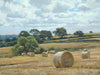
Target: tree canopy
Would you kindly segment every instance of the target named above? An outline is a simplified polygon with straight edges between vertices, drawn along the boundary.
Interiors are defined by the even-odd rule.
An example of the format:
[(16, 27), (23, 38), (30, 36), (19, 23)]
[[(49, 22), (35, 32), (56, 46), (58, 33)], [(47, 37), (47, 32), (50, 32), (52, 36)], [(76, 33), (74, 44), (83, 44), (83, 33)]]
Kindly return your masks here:
[(22, 31), (19, 33), (19, 37), (22, 36), (26, 37), (31, 35), (26, 31)]
[(35, 48), (38, 47), (38, 43), (34, 37), (33, 36), (29, 36), (27, 37), (19, 37), (17, 41), (17, 43), (13, 48), (12, 50), (15, 55), (19, 55), (23, 52), (25, 52), (26, 53), (32, 51), (30, 52), (34, 52)]
[(52, 32), (57, 36), (60, 36), (62, 39), (66, 34), (67, 36), (67, 32), (65, 28), (61, 27), (62, 28), (56, 28), (56, 31)]
[(73, 34), (75, 35), (79, 35), (77, 36), (81, 37), (85, 34), (83, 32), (79, 30), (80, 31), (77, 31)]

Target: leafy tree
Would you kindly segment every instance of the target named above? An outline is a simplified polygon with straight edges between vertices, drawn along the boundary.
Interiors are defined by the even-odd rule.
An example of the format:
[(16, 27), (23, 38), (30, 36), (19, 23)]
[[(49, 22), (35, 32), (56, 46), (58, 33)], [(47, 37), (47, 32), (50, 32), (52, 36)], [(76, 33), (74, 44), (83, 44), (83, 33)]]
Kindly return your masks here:
[(46, 36), (49, 40), (52, 36), (52, 33), (49, 31), (43, 30), (40, 32), (42, 36), (45, 36), (42, 38), (46, 38)]
[(41, 39), (40, 31), (36, 29), (31, 29), (30, 32), (36, 39), (38, 42), (39, 43), (43, 43), (45, 41)]
[(77, 31), (73, 34), (76, 35), (78, 35), (80, 37), (84, 36), (84, 33), (81, 31)]
[(22, 36), (26, 37), (31, 35), (26, 31), (22, 31), (19, 33), (19, 37)]
[(33, 51), (34, 53), (35, 48), (38, 47), (38, 43), (33, 36), (30, 36), (26, 37), (19, 37), (17, 41), (17, 43), (12, 50), (15, 55), (19, 55), (23, 52), (28, 53), (26, 52)]
[(93, 31), (88, 32), (91, 33), (93, 33)]
[(0, 39), (0, 42), (4, 41), (2, 40), (4, 39)]
[(62, 27), (63, 28), (56, 28), (56, 31), (52, 32), (57, 36), (60, 36), (62, 39), (66, 34), (67, 36), (67, 32), (66, 29)]
[(17, 38), (15, 37), (13, 37), (12, 40), (13, 41), (17, 40)]
[(12, 40), (8, 38), (4, 40), (6, 41), (4, 42), (10, 42)]
[(38, 47), (38, 43), (34, 37), (30, 36), (27, 37), (28, 41), (25, 45), (26, 49), (34, 52), (35, 48)]
[(41, 34), (40, 33), (39, 30), (35, 29), (31, 29), (30, 32), (33, 36), (37, 36)]

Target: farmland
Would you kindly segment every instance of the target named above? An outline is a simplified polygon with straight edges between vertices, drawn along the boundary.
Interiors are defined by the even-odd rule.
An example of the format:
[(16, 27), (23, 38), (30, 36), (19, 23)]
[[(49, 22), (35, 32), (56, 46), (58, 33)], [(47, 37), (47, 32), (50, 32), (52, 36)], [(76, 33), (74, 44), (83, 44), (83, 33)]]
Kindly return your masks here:
[[(70, 39), (68, 38), (69, 39), (64, 39), (58, 40), (60, 39), (54, 40), (50, 40), (54, 43), (47, 43), (39, 44), (39, 48), (43, 48), (47, 50), (52, 47), (56, 50), (57, 49), (62, 49), (66, 50), (71, 51), (72, 55), (73, 53), (74, 59), (74, 65), (72, 67), (68, 68), (55, 68), (54, 64), (53, 63), (54, 54), (48, 54), (48, 57), (42, 57), (41, 54), (35, 54), (35, 56), (34, 57), (26, 56), (15, 56), (11, 58), (7, 57), (11, 52), (11, 48), (13, 47), (6, 47), (0, 48), (0, 75), (99, 75), (100, 73), (100, 43), (98, 42), (84, 42), (86, 41), (80, 42), (74, 42), (64, 43), (66, 42), (58, 43), (54, 42), (55, 41), (65, 41)], [(90, 54), (90, 59), (82, 59), (81, 57), (81, 53), (84, 48), (87, 48), (89, 50), (91, 55)], [(86, 35), (90, 35), (91, 37), (92, 38), (87, 38), (87, 41), (88, 40), (92, 40), (97, 39), (95, 40), (100, 40), (99, 34), (84, 34)], [(73, 38), (69, 38), (72, 39), (78, 39), (75, 37)], [(82, 38), (82, 39), (86, 39), (86, 38)]]
[[(91, 53), (91, 58), (89, 59), (82, 59), (81, 56), (81, 51), (77, 51), (73, 52), (72, 53), (74, 57), (75, 62), (73, 66), (74, 67), (68, 68), (55, 68), (55, 66), (54, 66), (52, 61), (53, 61), (54, 54), (49, 54), (49, 56), (47, 57), (43, 57), (39, 54), (35, 55), (35, 57), (23, 56), (18, 56), (10, 58), (0, 58), (0, 75), (13, 75), (13, 74), (17, 75), (21, 74), (20, 75), (26, 74), (25, 75), (31, 74), (30, 75), (34, 74), (35, 75), (40, 75), (41, 73), (45, 73), (46, 75), (50, 74), (49, 75), (55, 74), (56, 75), (59, 73), (60, 74), (66, 74), (70, 73), (69, 74), (74, 73), (78, 74), (80, 73), (84, 75), (85, 71), (84, 73), (85, 70), (86, 72), (92, 74), (90, 73), (94, 73), (98, 75), (100, 74), (98, 74), (100, 71), (100, 50), (99, 52), (100, 48), (100, 47), (96, 47), (98, 48), (89, 49), (89, 50)], [(71, 74), (73, 75), (75, 74)]]

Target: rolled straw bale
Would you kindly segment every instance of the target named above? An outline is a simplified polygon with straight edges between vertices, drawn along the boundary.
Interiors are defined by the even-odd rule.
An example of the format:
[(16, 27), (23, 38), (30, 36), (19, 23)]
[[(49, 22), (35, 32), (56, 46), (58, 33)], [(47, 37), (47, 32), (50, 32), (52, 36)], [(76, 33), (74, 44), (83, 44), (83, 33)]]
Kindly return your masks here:
[(85, 49), (82, 53), (82, 58), (85, 59), (90, 58), (90, 52), (86, 50)]
[(53, 49), (52, 51), (47, 52), (50, 54), (55, 54), (56, 53)]
[(30, 52), (27, 52), (27, 55), (30, 56)]
[(31, 57), (34, 57), (35, 55), (34, 51), (33, 53), (32, 51), (30, 54)]
[(23, 53), (20, 55), (25, 56), (26, 56), (26, 53)]
[(62, 52), (57, 52), (54, 57), (53, 62), (56, 68), (63, 68), (68, 67), (72, 67), (73, 63), (74, 63), (74, 59), (72, 54), (70, 52), (66, 51), (60, 51)]
[(48, 56), (47, 52), (43, 52), (42, 55), (42, 57), (48, 57)]

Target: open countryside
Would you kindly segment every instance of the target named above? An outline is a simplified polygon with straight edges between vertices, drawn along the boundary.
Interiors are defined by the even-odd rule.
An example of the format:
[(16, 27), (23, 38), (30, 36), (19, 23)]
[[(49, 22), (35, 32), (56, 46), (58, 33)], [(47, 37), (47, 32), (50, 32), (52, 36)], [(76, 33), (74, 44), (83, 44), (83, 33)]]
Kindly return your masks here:
[[(64, 75), (68, 74), (69, 75), (81, 75), (79, 74), (83, 75), (87, 73), (93, 75), (91, 74), (98, 75), (99, 75), (100, 71), (99, 68), (100, 70), (100, 43), (98, 41), (94, 42), (89, 41), (87, 42), (82, 42), (60, 43), (49, 43), (39, 44), (40, 49), (41, 48), (45, 48), (43, 49), (49, 50), (49, 48), (53, 48), (58, 51), (63, 50), (71, 51), (71, 52), (73, 55), (74, 59), (74, 63), (72, 67), (68, 68), (57, 68), (54, 66), (53, 59), (55, 54), (48, 54), (48, 57), (42, 57), (41, 54), (35, 54), (35, 56), (34, 57), (26, 56), (28, 55), (24, 56), (15, 56), (11, 58), (9, 58), (9, 55), (11, 52), (12, 47), (6, 47), (0, 48), (0, 74), (3, 75), (14, 75), (12, 74), (19, 75), (41, 75), (39, 74), (48, 75), (58, 75), (56, 74)], [(86, 48), (91, 52), (90, 59), (82, 59), (81, 55), (84, 48)], [(58, 41), (62, 41), (69, 40), (72, 38), (68, 39), (70, 38), (66, 39), (57, 40), (59, 39), (56, 40)], [(91, 33), (92, 36), (99, 37), (93, 33), (93, 34)], [(88, 38), (88, 40), (94, 39), (92, 40), (96, 39), (92, 37), (93, 38)], [(78, 38), (74, 38), (72, 39), (76, 39)], [(99, 38), (98, 39), (99, 41)]]

